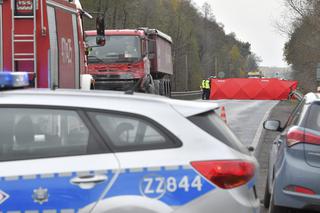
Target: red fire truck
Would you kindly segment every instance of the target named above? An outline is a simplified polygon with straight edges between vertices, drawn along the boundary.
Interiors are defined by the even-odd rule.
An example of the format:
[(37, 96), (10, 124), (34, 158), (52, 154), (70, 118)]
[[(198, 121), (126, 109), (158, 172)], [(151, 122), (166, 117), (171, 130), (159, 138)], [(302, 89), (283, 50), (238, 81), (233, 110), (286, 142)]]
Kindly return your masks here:
[(44, 88), (50, 87), (69, 88), (80, 88), (80, 75), (85, 73), (86, 69), (85, 53), (84, 32), (82, 26), (82, 17), (89, 14), (82, 10), (80, 0), (0, 0), (0, 71), (27, 71), (35, 87)]
[(86, 31), (86, 40), (87, 44), (90, 48), (88, 55), (88, 73), (92, 75), (95, 81), (95, 89), (128, 90), (138, 84), (140, 91), (170, 96), (171, 90), (170, 78), (173, 73), (173, 68), (171, 50), (172, 41), (171, 37), (156, 29), (140, 28), (137, 29), (105, 30), (106, 42), (104, 46), (96, 46), (96, 31)]

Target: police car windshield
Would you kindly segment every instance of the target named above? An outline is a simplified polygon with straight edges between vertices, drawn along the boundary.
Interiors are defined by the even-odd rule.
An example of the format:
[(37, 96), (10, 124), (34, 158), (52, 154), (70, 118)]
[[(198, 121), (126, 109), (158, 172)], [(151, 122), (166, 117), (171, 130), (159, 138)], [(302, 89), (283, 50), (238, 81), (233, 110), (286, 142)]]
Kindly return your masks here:
[(141, 49), (140, 38), (137, 36), (106, 36), (106, 44), (103, 46), (96, 46), (96, 36), (89, 36), (86, 38), (86, 42), (90, 49), (88, 57), (88, 63), (94, 64), (99, 63), (131, 63), (137, 61), (141, 59)]
[(224, 143), (228, 146), (240, 152), (245, 154), (249, 154), (248, 150), (245, 147), (234, 134), (229, 128), (219, 117), (214, 111), (210, 111), (208, 112), (192, 116), (188, 118), (190, 121), (209, 134)]

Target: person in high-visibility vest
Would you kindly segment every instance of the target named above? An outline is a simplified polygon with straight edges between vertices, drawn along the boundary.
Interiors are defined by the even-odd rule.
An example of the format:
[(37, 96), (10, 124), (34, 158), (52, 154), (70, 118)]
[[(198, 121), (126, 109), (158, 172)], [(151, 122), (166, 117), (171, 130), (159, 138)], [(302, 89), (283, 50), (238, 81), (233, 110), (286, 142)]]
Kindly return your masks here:
[(209, 100), (210, 94), (210, 80), (206, 79), (207, 80), (202, 80), (200, 87), (202, 91), (202, 100)]

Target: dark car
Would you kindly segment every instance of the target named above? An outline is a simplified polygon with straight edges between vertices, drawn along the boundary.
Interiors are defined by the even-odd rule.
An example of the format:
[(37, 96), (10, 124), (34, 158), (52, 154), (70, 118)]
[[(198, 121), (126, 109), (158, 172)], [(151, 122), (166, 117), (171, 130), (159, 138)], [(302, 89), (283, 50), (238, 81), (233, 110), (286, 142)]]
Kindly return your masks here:
[(293, 111), (285, 125), (281, 128), (281, 122), (277, 120), (268, 120), (264, 122), (264, 128), (268, 130), (279, 131), (279, 135), (274, 142), (272, 146), (269, 158), (269, 167), (264, 202), (265, 207), (268, 208), (270, 213), (287, 212), (291, 209), (302, 210), (311, 210), (320, 212), (320, 94), (308, 93)]

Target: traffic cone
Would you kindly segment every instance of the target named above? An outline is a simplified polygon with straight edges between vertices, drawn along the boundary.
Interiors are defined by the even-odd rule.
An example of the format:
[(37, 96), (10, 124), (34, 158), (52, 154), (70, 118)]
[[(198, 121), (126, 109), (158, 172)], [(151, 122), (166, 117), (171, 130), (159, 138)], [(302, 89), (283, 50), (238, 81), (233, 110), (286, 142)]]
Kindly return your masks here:
[(227, 124), (226, 113), (225, 108), (226, 107), (222, 106), (220, 112), (220, 116), (223, 121)]

